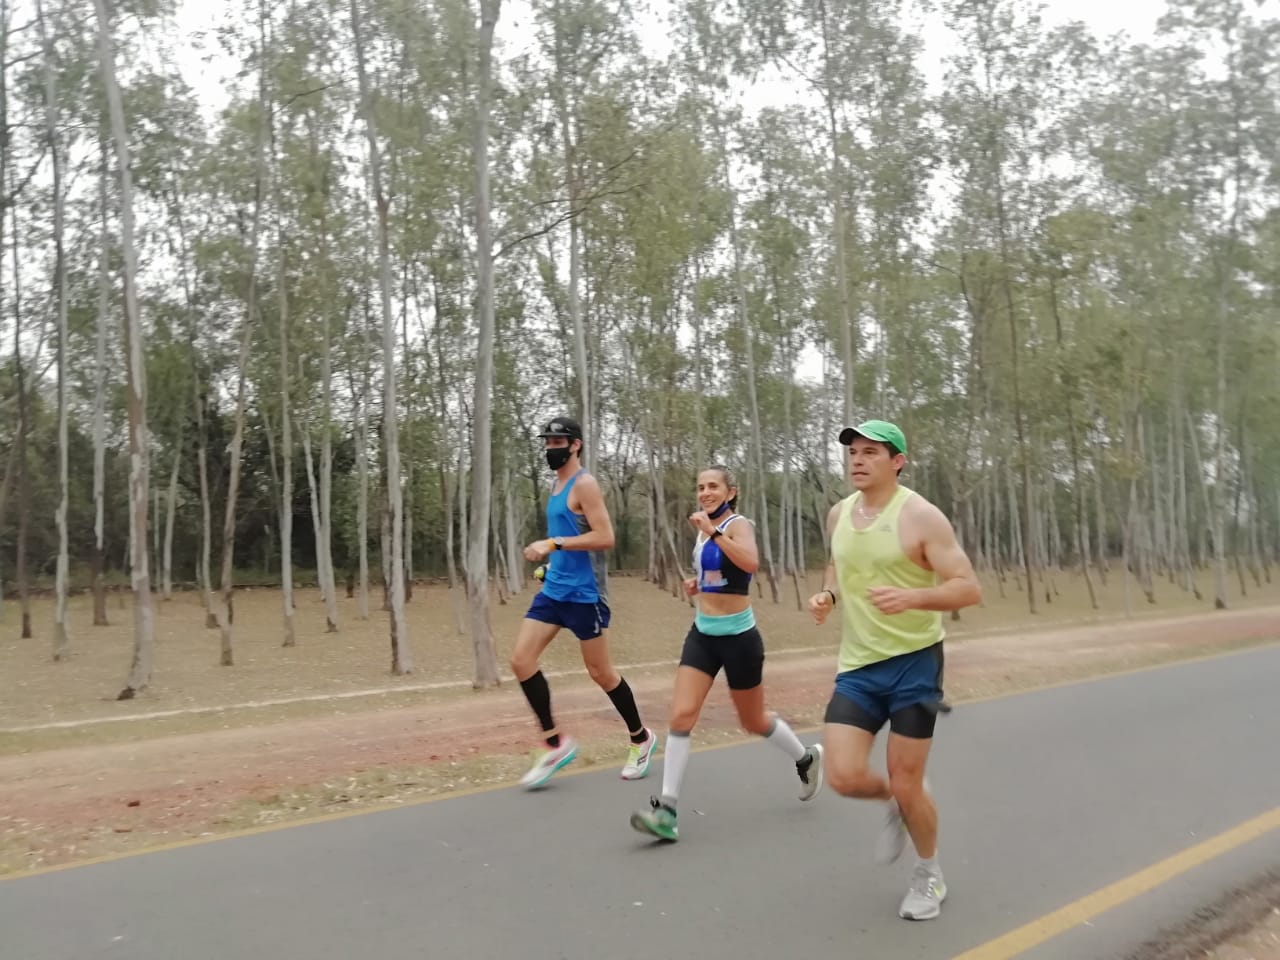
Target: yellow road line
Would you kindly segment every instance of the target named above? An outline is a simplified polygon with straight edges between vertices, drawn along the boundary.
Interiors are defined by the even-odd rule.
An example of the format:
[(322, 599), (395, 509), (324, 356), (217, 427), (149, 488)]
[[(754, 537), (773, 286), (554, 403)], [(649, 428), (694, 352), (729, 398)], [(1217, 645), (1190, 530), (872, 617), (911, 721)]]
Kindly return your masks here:
[[(355, 817), (514, 788), (510, 781), (433, 794), (396, 803), (372, 804), (359, 808), (236, 830), (205, 837), (198, 837), (56, 865), (41, 867), (0, 875), (0, 883), (157, 853)], [(967, 699), (956, 699), (956, 704), (977, 704), (1012, 698), (1018, 696), (1211, 660), (1217, 660), (1280, 646), (1280, 642), (1272, 641), (1223, 652), (1213, 653), (1092, 676), (1053, 682)], [(621, 768), (621, 764), (582, 765), (556, 773), (557, 779)], [(700, 745), (690, 751), (698, 753), (741, 746), (750, 739), (737, 739), (728, 742)], [(810, 734), (821, 731), (821, 724), (795, 728), (797, 733)]]
[(1129, 901), (1191, 870), (1280, 828), (1280, 806), (1268, 811), (1126, 877), (994, 939), (955, 956), (951, 960), (1009, 960), (1103, 913)]

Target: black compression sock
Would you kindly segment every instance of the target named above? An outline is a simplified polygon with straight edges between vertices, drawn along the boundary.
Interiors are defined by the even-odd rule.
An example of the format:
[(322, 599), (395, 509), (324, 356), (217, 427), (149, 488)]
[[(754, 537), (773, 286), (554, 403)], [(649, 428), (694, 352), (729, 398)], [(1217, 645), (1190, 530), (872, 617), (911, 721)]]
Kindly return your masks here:
[(608, 695), (619, 714), (626, 724), (628, 731), (640, 731), (630, 735), (631, 742), (636, 744), (643, 743), (648, 735), (642, 723), (632, 690), (625, 679), (621, 679), (619, 684), (612, 690), (608, 691)]
[[(541, 670), (521, 682), (522, 689), (544, 732), (556, 728), (552, 717), (549, 686)], [(560, 746), (560, 738), (558, 734), (552, 734), (546, 738), (547, 745), (554, 750)]]

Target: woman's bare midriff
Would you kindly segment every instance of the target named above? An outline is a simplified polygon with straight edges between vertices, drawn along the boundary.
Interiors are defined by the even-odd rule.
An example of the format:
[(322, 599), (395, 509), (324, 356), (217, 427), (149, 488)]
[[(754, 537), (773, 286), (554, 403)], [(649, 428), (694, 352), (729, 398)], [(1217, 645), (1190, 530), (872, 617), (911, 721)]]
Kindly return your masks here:
[(740, 613), (748, 608), (751, 604), (751, 597), (747, 595), (729, 594), (699, 593), (698, 598), (699, 607), (704, 615), (711, 616), (724, 616)]

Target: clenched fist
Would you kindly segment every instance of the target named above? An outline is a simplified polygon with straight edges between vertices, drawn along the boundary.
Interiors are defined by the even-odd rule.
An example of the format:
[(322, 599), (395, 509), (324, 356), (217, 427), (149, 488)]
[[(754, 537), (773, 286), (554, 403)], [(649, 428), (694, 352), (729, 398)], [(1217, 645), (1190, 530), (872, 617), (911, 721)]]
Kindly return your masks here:
[(868, 597), (877, 609), (882, 613), (889, 615), (902, 613), (913, 608), (914, 604), (914, 591), (895, 587), (873, 587), (868, 589)]
[(834, 600), (831, 591), (824, 590), (812, 596), (809, 601), (809, 610), (817, 625), (822, 625), (834, 607)]

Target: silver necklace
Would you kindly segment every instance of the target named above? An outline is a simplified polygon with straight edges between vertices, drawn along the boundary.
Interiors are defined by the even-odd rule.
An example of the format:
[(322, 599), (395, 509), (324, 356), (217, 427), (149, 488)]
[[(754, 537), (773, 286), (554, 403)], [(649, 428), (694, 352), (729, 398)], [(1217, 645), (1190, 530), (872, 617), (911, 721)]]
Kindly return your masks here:
[(872, 514), (868, 514), (864, 508), (860, 497), (856, 505), (856, 511), (861, 518), (868, 521), (873, 521), (878, 518), (883, 511), (884, 507)]

